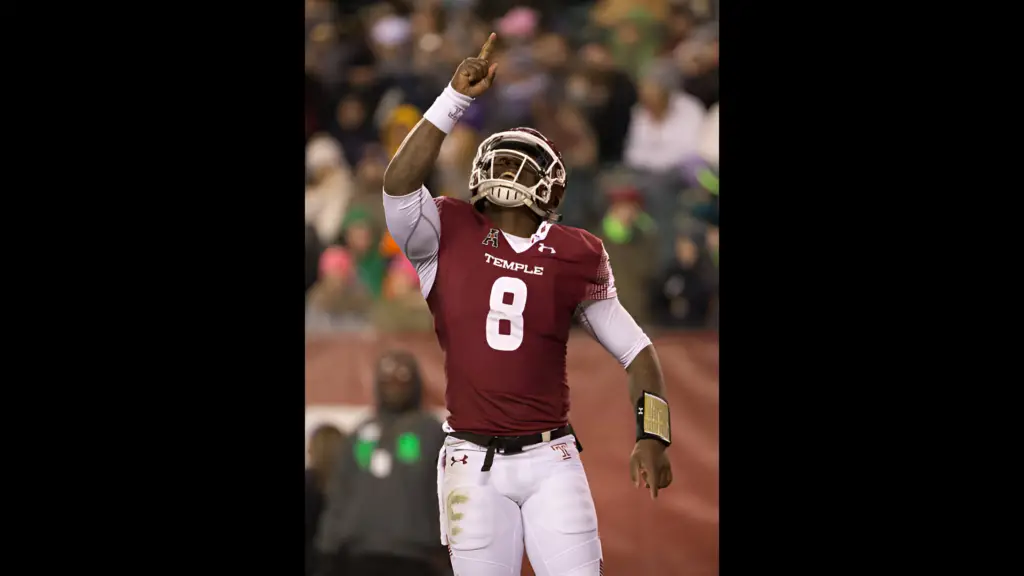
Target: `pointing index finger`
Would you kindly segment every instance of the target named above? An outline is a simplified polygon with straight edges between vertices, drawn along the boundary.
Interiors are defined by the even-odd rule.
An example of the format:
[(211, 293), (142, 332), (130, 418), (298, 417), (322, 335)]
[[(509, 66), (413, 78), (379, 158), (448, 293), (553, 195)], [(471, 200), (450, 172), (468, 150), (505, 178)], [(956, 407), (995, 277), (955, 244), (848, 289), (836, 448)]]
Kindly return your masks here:
[(496, 38), (496, 34), (492, 32), (489, 36), (487, 40), (481, 49), (478, 56), (479, 59), (488, 60), (491, 54), (492, 50), (493, 42)]

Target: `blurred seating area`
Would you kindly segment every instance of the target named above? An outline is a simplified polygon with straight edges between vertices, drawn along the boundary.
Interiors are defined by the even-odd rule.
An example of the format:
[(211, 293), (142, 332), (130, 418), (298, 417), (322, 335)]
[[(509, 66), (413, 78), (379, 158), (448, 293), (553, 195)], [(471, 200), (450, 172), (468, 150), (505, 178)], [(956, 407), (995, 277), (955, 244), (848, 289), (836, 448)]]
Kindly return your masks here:
[(307, 331), (374, 330), (386, 332), (431, 331), (433, 326), (414, 271), (387, 234), (381, 200), (381, 182), (390, 157), (450, 79), (462, 59), (475, 55), (492, 30), (498, 34), (496, 86), (475, 102), (445, 142), (428, 185), (432, 193), (466, 199), (470, 165), (480, 140), (493, 132), (517, 126), (532, 126), (559, 145), (569, 174), (563, 224), (585, 228), (605, 240), (622, 303), (646, 328), (718, 329), (718, 41), (717, 0), (305, 0), (306, 267)]

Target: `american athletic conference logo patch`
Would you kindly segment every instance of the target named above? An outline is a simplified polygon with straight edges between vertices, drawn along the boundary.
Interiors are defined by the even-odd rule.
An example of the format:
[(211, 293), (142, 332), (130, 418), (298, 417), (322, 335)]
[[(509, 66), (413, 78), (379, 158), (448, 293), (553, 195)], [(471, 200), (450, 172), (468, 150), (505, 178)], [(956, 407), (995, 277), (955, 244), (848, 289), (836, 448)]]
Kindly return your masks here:
[(482, 243), (484, 245), (489, 245), (494, 248), (498, 248), (498, 229), (491, 228)]

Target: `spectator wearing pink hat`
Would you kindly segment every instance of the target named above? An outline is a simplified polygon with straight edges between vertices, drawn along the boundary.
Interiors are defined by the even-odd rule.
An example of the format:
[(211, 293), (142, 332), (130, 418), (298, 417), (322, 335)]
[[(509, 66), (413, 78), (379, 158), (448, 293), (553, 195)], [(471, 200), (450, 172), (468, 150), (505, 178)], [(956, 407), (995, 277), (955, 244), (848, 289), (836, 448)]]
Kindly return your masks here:
[(519, 6), (509, 10), (497, 23), (497, 31), (501, 38), (506, 41), (525, 40), (531, 38), (537, 30), (539, 19), (539, 14), (534, 10), (528, 7)]
[(309, 304), (312, 309), (334, 316), (342, 316), (348, 314), (362, 314), (369, 310), (372, 303), (372, 296), (356, 275), (353, 259), (346, 249), (335, 246), (326, 249), (320, 259), (320, 278), (310, 291)]
[(320, 278), (325, 281), (342, 284), (350, 280), (352, 276), (352, 259), (347, 250), (343, 248), (335, 246), (327, 249), (323, 252), (320, 262)]

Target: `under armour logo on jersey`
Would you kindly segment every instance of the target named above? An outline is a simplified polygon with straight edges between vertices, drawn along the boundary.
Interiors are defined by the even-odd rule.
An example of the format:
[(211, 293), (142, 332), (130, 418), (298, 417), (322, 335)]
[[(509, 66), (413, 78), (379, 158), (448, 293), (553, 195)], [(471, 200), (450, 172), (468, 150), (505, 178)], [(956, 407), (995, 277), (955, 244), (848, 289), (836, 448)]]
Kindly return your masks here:
[(552, 247), (546, 245), (542, 243), (540, 243), (538, 247), (538, 250), (543, 253), (546, 250), (550, 251), (551, 254), (555, 254), (556, 250)]
[(491, 228), (486, 237), (481, 244), (485, 245), (489, 245), (495, 248), (498, 248), (498, 236), (499, 230)]
[(463, 464), (467, 464), (468, 462), (468, 455), (464, 455), (459, 461), (455, 457), (451, 457), (451, 462), (450, 466), (454, 466), (456, 463), (460, 462)]

